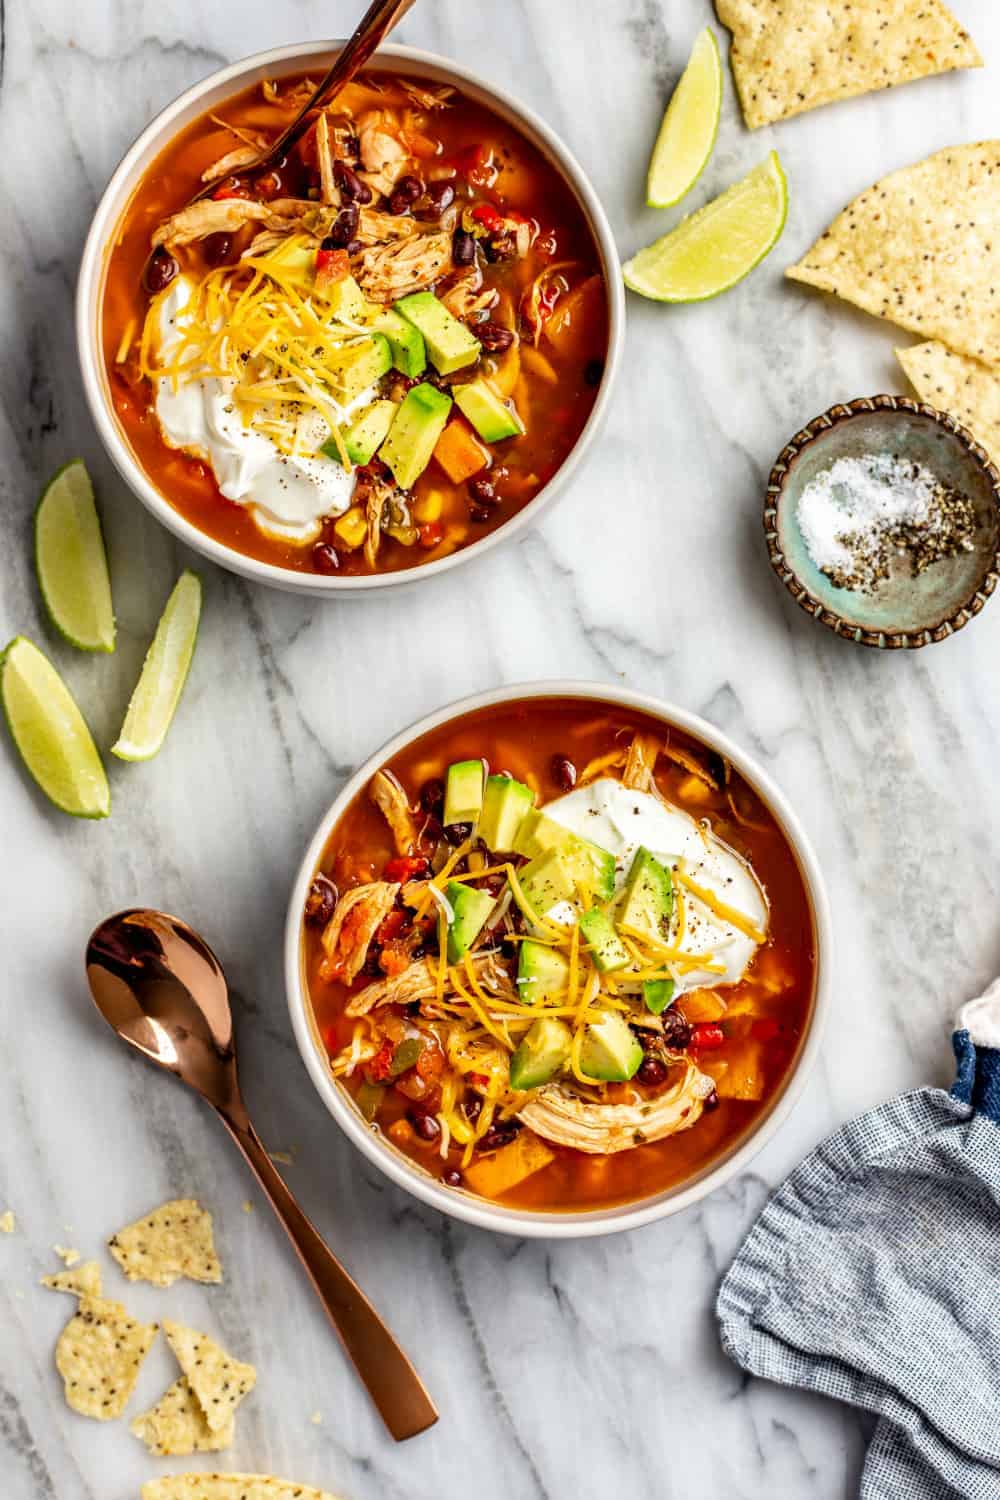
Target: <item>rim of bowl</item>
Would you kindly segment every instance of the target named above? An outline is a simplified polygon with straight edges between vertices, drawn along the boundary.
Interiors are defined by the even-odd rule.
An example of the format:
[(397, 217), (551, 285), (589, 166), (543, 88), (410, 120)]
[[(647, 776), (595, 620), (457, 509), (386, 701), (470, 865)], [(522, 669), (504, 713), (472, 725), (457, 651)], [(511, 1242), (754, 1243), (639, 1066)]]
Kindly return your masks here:
[(511, 519), (485, 537), (441, 559), (397, 572), (347, 577), (300, 573), (255, 559), (216, 540), (187, 520), (149, 479), (120, 430), (109, 399), (100, 339), (107, 245), (143, 172), (174, 134), (174, 122), (209, 93), (225, 87), (235, 91), (276, 67), (296, 62), (336, 53), (344, 44), (343, 39), (292, 44), (258, 52), (214, 72), (184, 91), (154, 117), (124, 154), (102, 194), (87, 234), (77, 281), (75, 319), (77, 348), (86, 399), (103, 446), (131, 491), (166, 528), (199, 553), (232, 572), (286, 591), (332, 598), (415, 584), (482, 557), (535, 523), (569, 483), (604, 422), (620, 366), (625, 333), (625, 299), (618, 254), (607, 215), (586, 173), (568, 147), (542, 118), (500, 86), (437, 54), (392, 43), (381, 47), (372, 62), (391, 58), (402, 65), (414, 64), (468, 92), (522, 132), (547, 157), (576, 195), (594, 238), (607, 290), (608, 344), (604, 372), (589, 416), (573, 448), (547, 484)]
[(1000, 575), (1000, 526), (993, 557), (981, 581), (966, 602), (936, 626), (915, 631), (895, 630), (873, 631), (852, 623), (832, 611), (805, 586), (786, 558), (780, 544), (777, 521), (792, 463), (823, 433), (860, 415), (882, 410), (923, 415), (952, 433), (984, 472), (991, 485), (997, 508), (1000, 513), (1000, 472), (969, 430), (953, 416), (912, 398), (883, 394), (833, 405), (801, 429), (784, 447), (771, 470), (763, 506), (763, 524), (770, 562), (775, 573), (801, 608), (844, 640), (879, 649), (917, 649), (946, 639), (961, 629), (980, 613), (995, 589)]
[[(522, 1237), (562, 1239), (590, 1237), (629, 1230), (682, 1211), (738, 1175), (776, 1133), (796, 1104), (818, 1055), (831, 1002), (833, 979), (832, 921), (825, 884), (813, 846), (783, 792), (753, 758), (724, 733), (695, 714), (649, 695), (588, 680), (545, 680), (510, 685), (459, 699), (425, 716), (387, 741), (349, 778), (320, 821), (293, 882), (285, 928), (285, 969), (286, 991), (293, 1032), (308, 1073), (323, 1103), (350, 1141), (395, 1184), (446, 1215), (481, 1228)], [(332, 1076), (315, 1030), (301, 959), (302, 913), (308, 889), (330, 834), (351, 800), (379, 767), (420, 736), (472, 711), (510, 701), (543, 697), (563, 697), (595, 700), (642, 711), (688, 732), (726, 756), (762, 795), (786, 837), (802, 876), (813, 916), (816, 958), (813, 1004), (799, 1054), (779, 1094), (757, 1126), (736, 1147), (686, 1185), (631, 1203), (577, 1213), (560, 1210), (545, 1212), (511, 1208), (445, 1186), (422, 1171), (365, 1124), (340, 1084)]]

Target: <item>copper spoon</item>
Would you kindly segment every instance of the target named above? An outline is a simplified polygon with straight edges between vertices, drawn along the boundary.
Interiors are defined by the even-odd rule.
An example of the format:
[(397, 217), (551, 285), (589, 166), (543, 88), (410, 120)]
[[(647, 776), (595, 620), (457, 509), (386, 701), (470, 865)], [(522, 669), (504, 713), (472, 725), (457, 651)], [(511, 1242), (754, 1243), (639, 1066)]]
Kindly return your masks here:
[(108, 918), (94, 930), (86, 950), (87, 975), (95, 1005), (113, 1030), (128, 1044), (196, 1090), (216, 1110), (246, 1160), (285, 1229), (327, 1313), (393, 1437), (399, 1441), (423, 1431), (438, 1420), (437, 1411), (415, 1369), (358, 1286), (339, 1263), (295, 1201), (253, 1129), (239, 1088), (232, 1018), (226, 981), (218, 960), (201, 937), (181, 920), (154, 910), (132, 908)]

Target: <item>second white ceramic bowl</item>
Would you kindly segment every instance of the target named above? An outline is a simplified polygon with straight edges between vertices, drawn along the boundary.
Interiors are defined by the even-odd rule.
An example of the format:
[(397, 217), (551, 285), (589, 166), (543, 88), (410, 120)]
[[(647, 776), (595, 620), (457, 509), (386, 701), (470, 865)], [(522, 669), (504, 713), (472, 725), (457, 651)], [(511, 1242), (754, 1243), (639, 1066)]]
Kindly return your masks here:
[[(547, 681), (506, 687), (452, 703), (400, 733), (371, 756), (348, 781), (321, 820), (294, 881), (286, 923), (285, 960), (287, 994), (293, 1031), (307, 1069), (323, 1102), (348, 1138), (393, 1182), (442, 1212), (482, 1228), (520, 1236), (559, 1238), (587, 1237), (630, 1229), (673, 1214), (694, 1203), (738, 1174), (778, 1130), (801, 1092), (818, 1053), (832, 991), (832, 929), (825, 886), (814, 851), (796, 815), (775, 783), (734, 741), (697, 716), (652, 698), (615, 687), (576, 681)], [(415, 740), (447, 722), (484, 707), (519, 700), (552, 697), (580, 699), (641, 711), (683, 730), (730, 761), (761, 796), (777, 820), (798, 862), (813, 913), (816, 962), (815, 991), (807, 1029), (796, 1058), (782, 1088), (750, 1133), (702, 1173), (678, 1187), (632, 1203), (588, 1212), (539, 1212), (511, 1208), (441, 1184), (367, 1124), (345, 1090), (333, 1077), (313, 1016), (303, 964), (303, 913), (307, 894), (333, 830), (356, 794), (365, 787), (375, 771)]]
[(604, 373), (591, 414), (576, 444), (554, 476), (525, 507), (500, 528), (456, 553), (402, 572), (345, 577), (299, 573), (251, 558), (203, 533), (175, 509), (151, 481), (136, 458), (115, 416), (102, 353), (100, 323), (108, 254), (119, 220), (147, 168), (187, 124), (258, 81), (312, 70), (331, 59), (341, 45), (340, 41), (300, 44), (258, 53), (210, 75), (167, 106), (140, 135), (116, 169), (98, 205), (85, 245), (77, 286), (76, 333), (85, 394), (101, 439), (123, 479), (151, 513), (190, 547), (222, 566), (258, 582), (320, 598), (342, 598), (421, 582), (479, 557), (531, 526), (568, 485), (604, 420), (620, 360), (625, 327), (625, 300), (617, 253), (606, 215), (582, 168), (559, 137), (535, 113), (477, 75), (445, 59), (402, 46), (384, 46), (368, 66), (371, 71), (400, 71), (437, 83), (453, 85), (515, 127), (539, 149), (571, 187), (593, 232), (608, 293), (609, 341)]

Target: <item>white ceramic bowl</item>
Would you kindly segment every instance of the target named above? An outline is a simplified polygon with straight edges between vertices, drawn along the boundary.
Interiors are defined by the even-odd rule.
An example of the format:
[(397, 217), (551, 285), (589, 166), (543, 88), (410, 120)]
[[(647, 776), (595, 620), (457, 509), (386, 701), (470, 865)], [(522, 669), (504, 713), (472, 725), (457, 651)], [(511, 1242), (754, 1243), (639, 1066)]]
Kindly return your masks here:
[(100, 322), (108, 249), (123, 211), (148, 166), (185, 125), (260, 79), (282, 77), (316, 67), (318, 59), (328, 60), (342, 43), (334, 41), (293, 45), (256, 54), (216, 72), (183, 93), (151, 122), (124, 156), (100, 200), (85, 245), (77, 286), (76, 333), (85, 393), (101, 439), (123, 479), (152, 514), (193, 549), (234, 572), (284, 590), (321, 597), (348, 597), (369, 591), (417, 583), (479, 557), (535, 522), (575, 473), (605, 417), (622, 350), (625, 321), (625, 300), (616, 247), (605, 213), (582, 168), (556, 134), (532, 111), (469, 71), (435, 55), (400, 46), (385, 45), (369, 65), (370, 71), (400, 71), (436, 82), (452, 84), (517, 128), (555, 167), (572, 188), (594, 235), (607, 288), (609, 339), (605, 370), (591, 414), (572, 451), (547, 485), (508, 522), (479, 541), (451, 555), (402, 572), (346, 577), (297, 573), (247, 556), (203, 533), (173, 507), (150, 480), (133, 453), (114, 413), (101, 347)]
[[(578, 681), (548, 681), (510, 686), (457, 701), (426, 717), (384, 744), (348, 781), (323, 818), (309, 846), (293, 886), (286, 923), (285, 955), (286, 985), (293, 1030), (306, 1067), (325, 1105), (351, 1141), (392, 1181), (444, 1213), (486, 1229), (521, 1236), (556, 1238), (588, 1237), (634, 1228), (687, 1208), (742, 1171), (786, 1119), (802, 1089), (819, 1050), (832, 990), (832, 930), (825, 886), (810, 842), (782, 792), (737, 744), (699, 717), (647, 696), (614, 687)], [(513, 700), (555, 696), (586, 699), (642, 711), (686, 731), (727, 758), (761, 795), (781, 827), (795, 855), (806, 887), (815, 927), (816, 985), (807, 1030), (785, 1082), (751, 1133), (700, 1174), (679, 1187), (629, 1204), (583, 1212), (540, 1212), (510, 1208), (440, 1184), (365, 1122), (344, 1088), (333, 1079), (313, 1016), (303, 966), (302, 917), (307, 893), (333, 829), (353, 799), (377, 769), (419, 737), (474, 710)]]

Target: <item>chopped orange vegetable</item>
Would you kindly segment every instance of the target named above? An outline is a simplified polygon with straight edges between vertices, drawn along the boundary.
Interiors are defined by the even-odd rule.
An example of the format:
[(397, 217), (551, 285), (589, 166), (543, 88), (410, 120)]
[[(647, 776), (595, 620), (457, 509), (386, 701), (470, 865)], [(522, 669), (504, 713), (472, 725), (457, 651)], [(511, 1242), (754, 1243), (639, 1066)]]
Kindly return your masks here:
[(489, 460), (489, 453), (463, 421), (453, 417), (448, 422), (441, 434), (433, 451), (433, 455), (453, 483), (462, 483), (485, 468)]
[(586, 279), (558, 301), (553, 311), (543, 325), (545, 337), (563, 358), (584, 360), (600, 357), (604, 350), (603, 339), (605, 291), (602, 279), (599, 274)]
[(536, 1135), (529, 1130), (522, 1130), (513, 1141), (493, 1154), (473, 1161), (464, 1173), (467, 1184), (476, 1192), (486, 1197), (495, 1198), (509, 1191), (529, 1176), (540, 1170), (554, 1160), (555, 1153)]
[(684, 995), (677, 1001), (677, 1007), (691, 1024), (717, 1021), (726, 1014), (727, 1005), (713, 989), (699, 989)]
[(755, 1101), (763, 1098), (765, 1087), (765, 1073), (762, 1060), (763, 1043), (751, 1039), (731, 1045), (727, 1050), (729, 1066), (725, 1074), (716, 1080), (717, 1094), (721, 1098)]
[(405, 1119), (400, 1118), (388, 1127), (387, 1134), (399, 1147), (405, 1147), (413, 1145), (416, 1139), (416, 1134), (411, 1124)]

